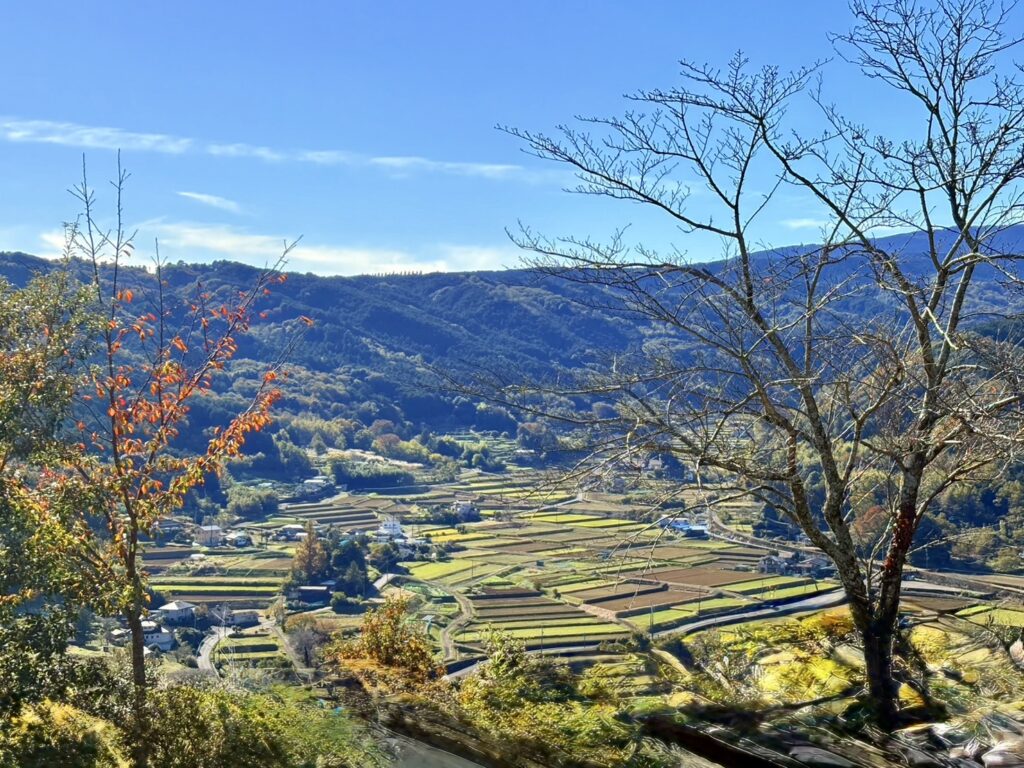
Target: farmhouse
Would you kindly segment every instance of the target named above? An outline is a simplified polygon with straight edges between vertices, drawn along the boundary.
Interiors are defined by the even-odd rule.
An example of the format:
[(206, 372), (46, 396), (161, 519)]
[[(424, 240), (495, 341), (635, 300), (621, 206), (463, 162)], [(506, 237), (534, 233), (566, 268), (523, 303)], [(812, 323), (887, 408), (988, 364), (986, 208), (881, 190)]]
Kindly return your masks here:
[(290, 541), (294, 541), (298, 539), (300, 534), (305, 533), (305, 526), (300, 524), (288, 524), (281, 527), (278, 531), (278, 536)]
[(791, 572), (796, 575), (800, 575), (809, 576), (813, 578), (822, 578), (835, 574), (835, 565), (827, 557), (815, 555), (802, 560), (796, 563), (791, 566)]
[(789, 564), (787, 560), (777, 555), (768, 555), (761, 558), (758, 564), (759, 573), (785, 575), (788, 573), (788, 568)]
[(175, 646), (175, 640), (173, 634), (155, 621), (143, 621), (142, 624), (144, 644), (148, 648), (155, 648), (161, 651), (169, 651)]
[[(175, 646), (175, 640), (173, 634), (154, 621), (145, 619), (142, 623), (144, 645), (148, 649), (156, 649), (162, 651), (169, 651)], [(128, 642), (131, 632), (126, 629), (115, 629), (108, 634), (108, 638), (111, 643), (118, 645), (122, 645)]]
[(214, 547), (220, 545), (223, 538), (223, 531), (221, 527), (217, 525), (207, 525), (198, 527), (196, 539), (199, 544), (203, 546)]
[(150, 615), (169, 624), (191, 623), (195, 620), (197, 606), (191, 603), (184, 601), (174, 601), (165, 604), (158, 609), (152, 611)]
[(331, 589), (327, 586), (319, 585), (321, 586), (301, 586), (295, 591), (296, 599), (301, 603), (307, 605), (323, 605), (329, 602), (331, 598)]

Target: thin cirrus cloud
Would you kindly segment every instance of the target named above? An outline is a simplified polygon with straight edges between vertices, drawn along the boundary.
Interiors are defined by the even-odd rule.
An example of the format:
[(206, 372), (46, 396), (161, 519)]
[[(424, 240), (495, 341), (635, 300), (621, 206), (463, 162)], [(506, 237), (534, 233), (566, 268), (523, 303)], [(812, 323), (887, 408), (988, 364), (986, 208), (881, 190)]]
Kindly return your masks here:
[(493, 179), (507, 179), (538, 180), (542, 175), (515, 164), (443, 161), (417, 156), (370, 156), (338, 149), (314, 150), (288, 150), (244, 143), (207, 142), (198, 139), (159, 133), (143, 133), (108, 127), (83, 125), (70, 122), (0, 118), (0, 140), (8, 142), (48, 144), (87, 149), (101, 149), (176, 154), (195, 153), (216, 157), (254, 159), (270, 163), (289, 162), (307, 163), (323, 166), (372, 167), (401, 176), (416, 173), (437, 173)]
[(781, 220), (781, 224), (788, 229), (794, 230), (805, 229), (820, 229), (827, 225), (829, 222), (825, 220), (813, 218), (794, 218), (792, 219)]
[(176, 195), (194, 201), (206, 206), (233, 213), (238, 214), (242, 213), (242, 208), (240, 204), (233, 200), (212, 194), (186, 191), (179, 191)]
[(0, 119), (0, 139), (10, 142), (51, 144), (89, 149), (121, 149), (131, 151), (146, 151), (180, 155), (194, 148), (194, 140), (157, 133), (143, 133), (126, 131), (116, 128), (82, 125), (73, 123), (38, 120), (22, 120)]
[[(299, 241), (288, 251), (286, 269), (300, 271), (309, 271), (325, 275), (350, 275), (405, 272), (441, 272), (495, 269), (513, 264), (518, 251), (507, 246), (480, 246), (443, 243), (426, 248), (424, 253), (413, 253), (401, 249), (313, 244)], [(227, 259), (260, 266), (273, 263), (286, 251), (290, 241), (284, 237), (252, 232), (228, 225), (152, 220), (138, 224), (139, 230), (157, 237), (162, 255), (171, 260), (180, 259), (191, 262)], [(63, 248), (64, 234), (53, 230), (39, 235), (44, 247), (42, 255), (52, 258), (59, 256)], [(144, 266), (144, 257), (140, 254), (140, 266)]]

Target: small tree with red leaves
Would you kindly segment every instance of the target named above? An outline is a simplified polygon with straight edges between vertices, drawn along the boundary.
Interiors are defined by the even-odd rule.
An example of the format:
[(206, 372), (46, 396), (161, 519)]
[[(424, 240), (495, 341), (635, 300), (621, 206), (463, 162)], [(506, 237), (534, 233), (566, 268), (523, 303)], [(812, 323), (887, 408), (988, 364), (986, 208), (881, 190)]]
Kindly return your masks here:
[(89, 502), (75, 523), (80, 559), (110, 587), (109, 602), (125, 619), (131, 632), (131, 656), (134, 687), (132, 753), (134, 768), (145, 768), (149, 761), (148, 736), (147, 675), (142, 625), (147, 609), (146, 573), (142, 561), (142, 543), (160, 521), (181, 507), (188, 492), (240, 451), (248, 433), (263, 429), (270, 421), (269, 409), (279, 397), (280, 360), (268, 366), (258, 389), (246, 407), (227, 424), (213, 429), (204, 451), (191, 456), (175, 449), (175, 442), (188, 422), (190, 405), (210, 392), (215, 378), (236, 354), (239, 335), (248, 332), (256, 302), (285, 277), (278, 272), (289, 249), (286, 245), (278, 262), (260, 271), (255, 281), (226, 300), (217, 300), (198, 285), (192, 302), (178, 307), (165, 291), (164, 266), (157, 249), (151, 272), (122, 268), (133, 252), (133, 237), (123, 226), (122, 195), (128, 175), (120, 169), (114, 187), (117, 199), (116, 218), (109, 230), (98, 225), (95, 197), (85, 178), (72, 192), (84, 208), (79, 220), (67, 227), (66, 256), (83, 260), (91, 269), (95, 308), (103, 319), (98, 359), (90, 367), (79, 395), (77, 429), (82, 437), (68, 469), (58, 478)]

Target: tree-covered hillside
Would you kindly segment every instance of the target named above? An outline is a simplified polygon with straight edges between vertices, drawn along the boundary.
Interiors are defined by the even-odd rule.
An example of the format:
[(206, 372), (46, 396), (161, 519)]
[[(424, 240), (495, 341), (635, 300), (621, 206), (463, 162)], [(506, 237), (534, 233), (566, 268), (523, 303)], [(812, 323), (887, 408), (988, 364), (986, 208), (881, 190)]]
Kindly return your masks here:
[[(218, 422), (218, 411), (226, 412), (255, 384), (246, 378), (262, 364), (277, 358), (286, 347), (290, 380), (278, 413), (352, 420), (366, 426), (379, 418), (394, 421), (408, 436), (426, 428), (432, 430), (471, 428), (513, 432), (516, 424), (505, 414), (447, 391), (431, 370), (442, 370), (456, 379), (467, 379), (481, 372), (536, 382), (627, 354), (656, 338), (655, 331), (622, 314), (622, 303), (592, 281), (577, 282), (523, 269), (488, 272), (335, 277), (293, 273), (262, 300), (260, 320), (244, 340), (228, 385), (215, 397), (195, 407), (193, 419), (201, 425)], [(239, 286), (251, 284), (257, 272), (254, 267), (223, 261), (209, 264), (170, 264), (163, 271), (170, 294), (183, 309), (195, 298), (197, 285), (215, 301), (228, 299)], [(51, 269), (55, 263), (25, 253), (0, 253), (0, 277), (22, 286), (33, 274)], [(984, 308), (1020, 300), (994, 273), (987, 275), (979, 295), (977, 327), (989, 333), (1003, 333), (1003, 324), (985, 325)], [(847, 303), (846, 311), (854, 318), (880, 311), (887, 301), (864, 282), (866, 290)], [(890, 236), (883, 243), (910, 256), (927, 251), (924, 234)], [(1024, 247), (1024, 225), (1002, 231), (991, 243), (1000, 250), (1018, 252)], [(758, 254), (757, 263), (776, 265), (811, 247), (795, 246)], [(141, 258), (129, 279), (138, 285), (144, 301), (153, 279)], [(288, 346), (294, 326), (304, 317), (313, 320), (296, 345)], [(727, 261), (708, 264), (710, 270), (727, 269)]]

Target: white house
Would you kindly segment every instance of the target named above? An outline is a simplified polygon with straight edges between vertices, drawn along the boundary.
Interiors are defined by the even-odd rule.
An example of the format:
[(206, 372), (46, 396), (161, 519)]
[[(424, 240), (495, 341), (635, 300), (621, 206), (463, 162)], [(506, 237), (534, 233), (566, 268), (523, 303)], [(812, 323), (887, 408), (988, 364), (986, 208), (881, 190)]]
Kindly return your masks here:
[(172, 601), (151, 612), (151, 616), (158, 618), (168, 623), (175, 624), (191, 623), (195, 620), (196, 605), (185, 601)]
[(201, 546), (219, 546), (223, 537), (223, 531), (221, 527), (216, 525), (205, 525), (198, 528), (196, 540)]
[(387, 516), (381, 523), (376, 532), (376, 540), (380, 543), (384, 543), (406, 538), (401, 525), (396, 518), (392, 516)]
[(174, 646), (175, 642), (173, 634), (155, 621), (145, 620), (142, 623), (144, 645), (148, 648), (155, 647), (162, 651), (170, 651)]

